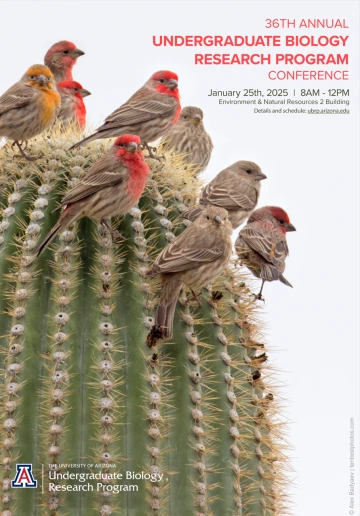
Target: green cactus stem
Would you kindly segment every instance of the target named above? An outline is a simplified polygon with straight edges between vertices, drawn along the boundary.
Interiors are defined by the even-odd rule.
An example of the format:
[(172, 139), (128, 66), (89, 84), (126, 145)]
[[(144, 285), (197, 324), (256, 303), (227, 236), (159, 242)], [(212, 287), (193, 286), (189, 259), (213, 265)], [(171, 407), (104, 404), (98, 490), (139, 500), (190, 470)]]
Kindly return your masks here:
[[(14, 161), (8, 146), (0, 150), (2, 205), (0, 225), (0, 270), (1, 280), (0, 309), (2, 418), (1, 423), (2, 460), (0, 514), (10, 516), (118, 515), (123, 516), (277, 516), (290, 514), (287, 487), (290, 479), (283, 419), (279, 410), (279, 372), (272, 370), (262, 333), (261, 306), (251, 294), (252, 286), (247, 276), (232, 263), (215, 284), (203, 290), (201, 307), (183, 290), (176, 310), (173, 339), (160, 340), (154, 325), (160, 282), (158, 278), (149, 279), (145, 272), (155, 256), (190, 223), (181, 219), (181, 212), (195, 202), (201, 187), (195, 171), (180, 156), (165, 152), (165, 161), (148, 160), (152, 173), (143, 197), (127, 216), (111, 222), (127, 239), (114, 243), (107, 230), (87, 218), (64, 230), (37, 260), (31, 252), (56, 221), (61, 198), (108, 148), (109, 142), (95, 142), (71, 153), (68, 149), (78, 137), (69, 129), (61, 133), (56, 129), (31, 143), (31, 152), (42, 157), (30, 165), (19, 159)], [(101, 480), (90, 481), (94, 491), (50, 491), (50, 485), (74, 484), (54, 477), (67, 472), (66, 464), (79, 464), (71, 472), (87, 474), (103, 473)], [(38, 489), (10, 489), (17, 463), (32, 463)], [(153, 476), (149, 479), (126, 479), (126, 472)], [(108, 477), (114, 472), (125, 475), (121, 480)]]

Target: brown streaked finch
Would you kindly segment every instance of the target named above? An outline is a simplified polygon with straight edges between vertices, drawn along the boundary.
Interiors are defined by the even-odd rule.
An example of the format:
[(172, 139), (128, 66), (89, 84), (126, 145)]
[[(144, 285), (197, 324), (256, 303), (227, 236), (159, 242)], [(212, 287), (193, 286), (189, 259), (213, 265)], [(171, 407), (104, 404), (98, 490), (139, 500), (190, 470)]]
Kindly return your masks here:
[(281, 207), (270, 206), (266, 206), (254, 211), (249, 218), (245, 227), (241, 229), (235, 244), (236, 252), (242, 263), (258, 278), (262, 278), (262, 285), (257, 298), (262, 300), (262, 292), (265, 281), (273, 281), (278, 280), (288, 286), (293, 287), (283, 275), (285, 268), (285, 260), (289, 253), (286, 237), (286, 232), (296, 231), (296, 229), (290, 221), (288, 214)]
[(86, 122), (86, 109), (83, 98), (92, 94), (89, 91), (83, 88), (81, 84), (75, 81), (62, 81), (57, 84), (57, 88), (61, 98), (61, 108), (57, 120), (64, 124), (72, 124), (76, 126), (80, 129), (84, 129)]
[(232, 252), (232, 227), (226, 210), (213, 206), (209, 206), (204, 209), (198, 218), (168, 245), (163, 250), (156, 259), (151, 269), (147, 272), (147, 276), (161, 275), (162, 287), (155, 321), (155, 325), (162, 329), (163, 338), (171, 338), (173, 331), (173, 321), (177, 301), (182, 285), (189, 287), (196, 298), (195, 290), (200, 289), (216, 279), (227, 265)]
[(59, 82), (65, 80), (73, 80), (72, 71), (74, 65), (76, 64), (77, 58), (85, 54), (82, 50), (78, 49), (74, 43), (65, 40), (56, 43), (50, 47), (45, 56), (44, 61), (45, 65), (49, 67), (53, 74), (56, 82)]
[(180, 154), (184, 154), (184, 160), (188, 163), (195, 165), (198, 173), (201, 173), (207, 166), (210, 160), (213, 148), (213, 144), (209, 135), (206, 131), (203, 122), (203, 111), (197, 107), (188, 106), (183, 108), (177, 121), (171, 128), (163, 139), (165, 149), (173, 150)]
[(116, 139), (110, 150), (93, 164), (86, 175), (66, 194), (62, 201), (62, 206), (65, 208), (58, 221), (45, 238), (34, 250), (34, 254), (39, 256), (60, 230), (68, 226), (84, 216), (100, 221), (115, 236), (121, 236), (109, 226), (106, 220), (111, 217), (128, 213), (133, 206), (137, 203), (143, 193), (149, 172), (149, 168), (140, 149), (140, 140), (138, 136), (132, 135), (124, 135)]
[(9, 88), (0, 98), (0, 137), (5, 137), (14, 140), (13, 146), (16, 145), (23, 157), (31, 161), (37, 158), (28, 156), (22, 148), (22, 144), (31, 138), (41, 133), (53, 124), (59, 112), (61, 104), (60, 96), (57, 90), (53, 75), (47, 66), (37, 64), (30, 67), (19, 81)]
[(97, 129), (95, 133), (72, 146), (72, 150), (88, 142), (98, 139), (116, 137), (126, 133), (136, 134), (140, 137), (142, 144), (148, 149), (150, 157), (154, 157), (148, 144), (163, 136), (177, 120), (181, 110), (178, 86), (178, 77), (175, 73), (168, 71), (160, 71), (153, 74), (143, 87), (136, 91), (128, 101), (107, 117), (104, 124)]
[(266, 176), (257, 164), (249, 161), (238, 161), (220, 172), (209, 184), (204, 187), (199, 201), (199, 205), (182, 213), (182, 217), (191, 220), (195, 220), (206, 206), (211, 205), (222, 207), (228, 211), (230, 220), (234, 229), (240, 226), (248, 217), (255, 208), (258, 202), (260, 190), (260, 182), (266, 178)]

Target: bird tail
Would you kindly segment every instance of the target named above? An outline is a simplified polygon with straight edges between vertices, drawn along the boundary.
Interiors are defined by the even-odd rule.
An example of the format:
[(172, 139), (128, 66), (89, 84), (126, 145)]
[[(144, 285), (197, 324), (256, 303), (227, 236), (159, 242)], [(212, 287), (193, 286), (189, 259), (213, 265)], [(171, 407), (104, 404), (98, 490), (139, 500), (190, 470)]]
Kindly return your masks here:
[(279, 274), (279, 280), (284, 284), (292, 288), (293, 288), (292, 284), (281, 274)]
[(182, 218), (189, 219), (187, 220), (193, 221), (198, 218), (198, 217), (201, 213), (203, 209), (201, 206), (197, 206), (197, 207), (192, 208), (181, 213)]
[(34, 249), (33, 253), (38, 257), (39, 257), (49, 244), (55, 237), (60, 229), (68, 226), (77, 219), (77, 210), (72, 209), (73, 204), (69, 204), (63, 212), (60, 217), (58, 221), (49, 232), (41, 243)]
[(49, 232), (44, 239), (33, 251), (36, 256), (39, 257), (43, 252), (52, 240), (54, 239), (58, 232), (63, 226), (63, 224), (59, 221)]
[(173, 323), (178, 296), (181, 288), (181, 283), (178, 278), (173, 278), (164, 282), (162, 290), (155, 320), (155, 324), (161, 327), (163, 332), (163, 338), (171, 338), (173, 334)]
[(81, 146), (86, 143), (96, 140), (99, 136), (99, 135), (97, 132), (87, 137), (73, 145), (69, 150), (72, 150), (77, 148)]
[(156, 316), (155, 324), (161, 327), (163, 331), (162, 334), (164, 338), (171, 338), (173, 334), (173, 322), (176, 308), (177, 298), (166, 305), (159, 305)]

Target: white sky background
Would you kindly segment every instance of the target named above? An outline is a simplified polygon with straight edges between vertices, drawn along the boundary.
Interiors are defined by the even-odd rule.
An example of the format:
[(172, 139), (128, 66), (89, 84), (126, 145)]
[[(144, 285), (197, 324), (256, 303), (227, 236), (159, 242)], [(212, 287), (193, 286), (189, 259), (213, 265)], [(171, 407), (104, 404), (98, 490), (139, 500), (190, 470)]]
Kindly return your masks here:
[[(71, 2), (2, 1), (0, 5), (2, 22), (1, 39), (2, 54), (1, 93), (18, 80), (31, 63), (41, 62), (47, 49), (58, 40), (69, 39), (86, 52), (74, 69), (74, 78), (93, 93), (85, 99), (90, 123), (96, 125), (121, 104), (158, 69), (169, 69), (178, 72), (182, 104), (199, 106), (204, 110), (206, 127), (215, 145), (212, 159), (204, 177), (209, 180), (225, 167), (240, 159), (254, 160), (269, 177), (263, 184), (260, 205), (279, 205), (286, 209), (298, 231), (287, 237), (291, 251), (285, 275), (295, 288), (291, 289), (279, 283), (267, 284), (264, 290), (266, 301), (264, 318), (267, 322), (269, 344), (277, 350), (270, 353), (270, 361), (279, 371), (279, 382), (285, 384), (284, 392), (289, 401), (290, 441), (295, 447), (293, 464), (297, 472), (294, 494), (296, 516), (339, 516), (348, 514), (349, 454), (349, 417), (357, 417), (358, 377), (358, 300), (359, 170), (358, 149), (359, 137), (358, 82), (358, 2), (330, 2), (316, 1), (160, 2)], [(286, 34), (350, 34), (350, 42), (346, 50), (335, 47), (324, 52), (351, 52), (350, 81), (341, 83), (268, 81), (266, 66), (195, 66), (192, 61), (196, 48), (160, 48), (152, 46), (152, 34), (220, 34)], [(252, 106), (219, 106), (216, 99), (207, 96), (210, 91), (248, 88), (320, 88), (324, 91), (331, 87), (351, 88), (351, 115), (254, 115)], [(265, 18), (346, 18), (351, 31), (338, 29), (302, 31), (264, 29)], [(219, 52), (241, 53), (241, 49), (229, 48)], [(318, 51), (304, 48), (295, 53)], [(267, 48), (254, 51), (267, 53)], [(360, 478), (357, 470), (357, 491)], [(215, 47), (205, 52), (216, 52)]]

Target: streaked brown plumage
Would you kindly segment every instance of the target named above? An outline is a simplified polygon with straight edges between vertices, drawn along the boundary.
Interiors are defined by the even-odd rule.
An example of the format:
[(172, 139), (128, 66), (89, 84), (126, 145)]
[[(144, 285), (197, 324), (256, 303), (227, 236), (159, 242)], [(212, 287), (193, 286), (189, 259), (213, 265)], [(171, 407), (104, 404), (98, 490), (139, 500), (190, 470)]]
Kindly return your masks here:
[(92, 94), (88, 90), (84, 89), (80, 83), (73, 81), (62, 81), (57, 84), (57, 88), (61, 98), (61, 108), (57, 118), (57, 120), (64, 124), (71, 124), (79, 129), (84, 129), (86, 122), (86, 109), (83, 98)]
[(260, 191), (260, 181), (266, 178), (257, 164), (249, 161), (238, 161), (222, 171), (203, 189), (199, 202), (199, 205), (182, 213), (182, 217), (186, 218), (190, 220), (195, 220), (206, 206), (211, 205), (222, 207), (228, 211), (230, 220), (234, 229), (244, 222), (257, 205)]
[(266, 206), (253, 212), (249, 218), (247, 224), (240, 232), (235, 244), (235, 248), (241, 262), (248, 267), (251, 272), (257, 277), (262, 279), (262, 285), (258, 297), (260, 300), (265, 281), (272, 281), (279, 280), (286, 285), (292, 287), (283, 275), (285, 268), (285, 261), (289, 253), (286, 237), (286, 233), (292, 231), (296, 231), (287, 214), (282, 208), (271, 206)]
[(134, 93), (130, 99), (107, 117), (105, 123), (97, 129), (95, 133), (74, 145), (71, 149), (74, 149), (86, 143), (97, 139), (115, 137), (124, 134), (137, 134), (140, 138), (143, 144), (147, 144), (156, 140), (165, 134), (176, 121), (180, 113), (181, 108), (178, 87), (178, 76), (172, 72), (166, 71), (159, 71), (154, 74), (138, 91)]
[(22, 155), (28, 159), (33, 159), (26, 155), (19, 144), (20, 141), (25, 141), (41, 133), (53, 124), (56, 117), (59, 112), (61, 103), (60, 96), (56, 88), (54, 78), (49, 68), (43, 65), (33, 65), (27, 71), (21, 79), (4, 93), (0, 98), (0, 137), (4, 136), (13, 140), (18, 147)]
[(217, 278), (229, 261), (232, 250), (232, 242), (231, 238), (232, 228), (226, 210), (212, 206), (205, 208), (200, 216), (171, 243), (163, 249), (148, 272), (148, 276), (161, 275), (162, 286), (155, 324), (163, 328), (163, 337), (168, 338), (172, 337), (173, 327), (173, 321), (178, 295), (183, 284), (195, 291), (200, 289)]
[(210, 160), (213, 147), (212, 141), (209, 135), (206, 131), (203, 122), (203, 111), (196, 107), (188, 106), (182, 109), (178, 121), (170, 129), (163, 140), (164, 145), (166, 149), (173, 150), (180, 154), (184, 154), (184, 158), (186, 162), (191, 163), (195, 165), (199, 174), (207, 167)]
[(134, 135), (124, 135), (116, 139), (109, 151), (93, 164), (87, 173), (74, 188), (67, 193), (62, 201), (62, 206), (66, 208), (62, 213), (58, 221), (45, 238), (37, 247), (34, 252), (38, 257), (54, 238), (60, 229), (65, 228), (79, 219), (86, 216), (100, 221), (106, 225), (106, 219), (122, 214), (126, 214), (138, 201), (144, 189), (149, 172), (149, 168), (140, 149), (140, 139)]

